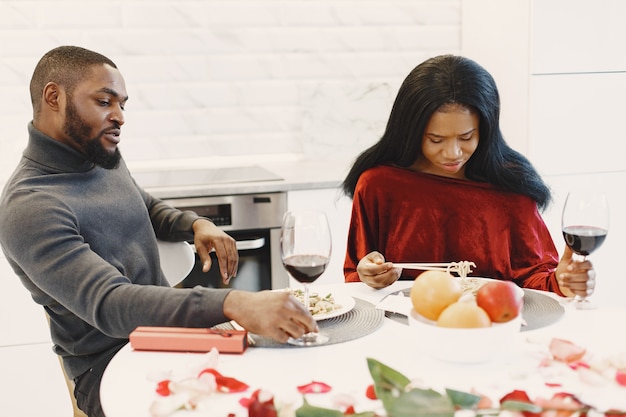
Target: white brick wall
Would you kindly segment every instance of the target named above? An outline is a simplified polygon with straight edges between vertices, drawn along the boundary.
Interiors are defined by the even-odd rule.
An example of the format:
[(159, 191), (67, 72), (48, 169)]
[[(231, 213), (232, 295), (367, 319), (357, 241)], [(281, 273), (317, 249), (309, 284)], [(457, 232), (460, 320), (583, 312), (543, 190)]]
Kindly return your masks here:
[(434, 54), (460, 52), (461, 0), (284, 0), (109, 1), (89, 0), (62, 1), (0, 1), (0, 85), (5, 97), (0, 102), (0, 184), (5, 182), (26, 142), (26, 124), (32, 117), (27, 85), (37, 60), (48, 50), (62, 44), (74, 44), (96, 50), (112, 58), (125, 76), (130, 97), (121, 147), (128, 162), (235, 156), (272, 158), (290, 154), (318, 157), (351, 157), (381, 135), (400, 81), (417, 63)]

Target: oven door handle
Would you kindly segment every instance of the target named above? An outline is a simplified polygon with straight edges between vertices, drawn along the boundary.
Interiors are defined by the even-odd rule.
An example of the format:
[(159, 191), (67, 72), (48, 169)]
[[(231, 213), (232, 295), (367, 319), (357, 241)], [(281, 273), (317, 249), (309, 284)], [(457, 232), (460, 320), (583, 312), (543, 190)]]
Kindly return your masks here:
[(240, 240), (236, 241), (236, 246), (238, 251), (251, 250), (253, 250), (261, 248), (265, 245), (265, 238), (261, 237), (260, 238), (256, 238), (247, 240)]
[[(237, 250), (240, 251), (253, 250), (261, 248), (265, 245), (265, 238), (261, 237), (259, 238), (250, 239), (244, 240), (237, 240), (236, 243)], [(192, 243), (191, 247), (192, 246), (194, 253), (198, 253), (195, 247)], [(210, 252), (216, 252), (213, 247)]]

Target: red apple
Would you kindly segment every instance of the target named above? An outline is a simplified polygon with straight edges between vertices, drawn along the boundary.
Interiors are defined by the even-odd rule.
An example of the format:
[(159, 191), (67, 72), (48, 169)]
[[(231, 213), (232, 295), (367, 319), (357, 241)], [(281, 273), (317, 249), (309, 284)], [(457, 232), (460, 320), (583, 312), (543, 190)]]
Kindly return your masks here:
[(476, 297), (476, 301), (478, 305), (485, 310), (493, 322), (498, 323), (506, 322), (512, 320), (520, 314), (523, 304), (523, 294), (514, 282), (506, 281), (490, 281), (481, 287), (477, 292)]

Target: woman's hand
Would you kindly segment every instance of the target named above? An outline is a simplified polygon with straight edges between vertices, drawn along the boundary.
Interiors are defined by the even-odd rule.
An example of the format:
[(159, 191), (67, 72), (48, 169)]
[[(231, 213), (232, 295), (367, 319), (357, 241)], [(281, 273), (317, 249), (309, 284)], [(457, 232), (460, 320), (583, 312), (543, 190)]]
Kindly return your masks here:
[(392, 262), (386, 262), (384, 257), (381, 253), (374, 251), (368, 254), (360, 260), (357, 266), (357, 272), (361, 281), (373, 288), (377, 288), (378, 289), (386, 287), (397, 281), (401, 273), (401, 268), (394, 268)]
[(222, 279), (224, 284), (228, 284), (230, 279), (236, 276), (238, 268), (238, 253), (235, 240), (219, 228), (213, 223), (205, 219), (200, 219), (193, 222), (194, 240), (194, 244), (203, 266), (203, 272), (208, 272), (211, 267), (212, 261), (210, 256), (210, 252), (213, 248), (216, 253)]
[(569, 297), (577, 295), (585, 297), (590, 295), (594, 292), (595, 286), (595, 280), (596, 274), (592, 264), (589, 260), (579, 261), (573, 259), (573, 251), (566, 245), (564, 253), (560, 260), (556, 271), (556, 275), (560, 290), (564, 295)]

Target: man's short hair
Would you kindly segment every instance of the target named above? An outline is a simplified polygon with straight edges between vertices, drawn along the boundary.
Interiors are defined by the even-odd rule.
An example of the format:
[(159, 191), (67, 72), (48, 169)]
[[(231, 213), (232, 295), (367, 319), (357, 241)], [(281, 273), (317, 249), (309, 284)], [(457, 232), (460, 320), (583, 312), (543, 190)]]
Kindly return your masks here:
[(60, 46), (49, 51), (42, 57), (35, 68), (30, 84), (30, 90), (31, 100), (33, 107), (34, 116), (38, 115), (41, 110), (41, 103), (44, 86), (50, 82), (54, 82), (60, 85), (70, 94), (79, 82), (85, 79), (94, 65), (102, 65), (107, 64), (114, 68), (118, 68), (110, 59), (96, 52), (81, 47), (73, 46)]

